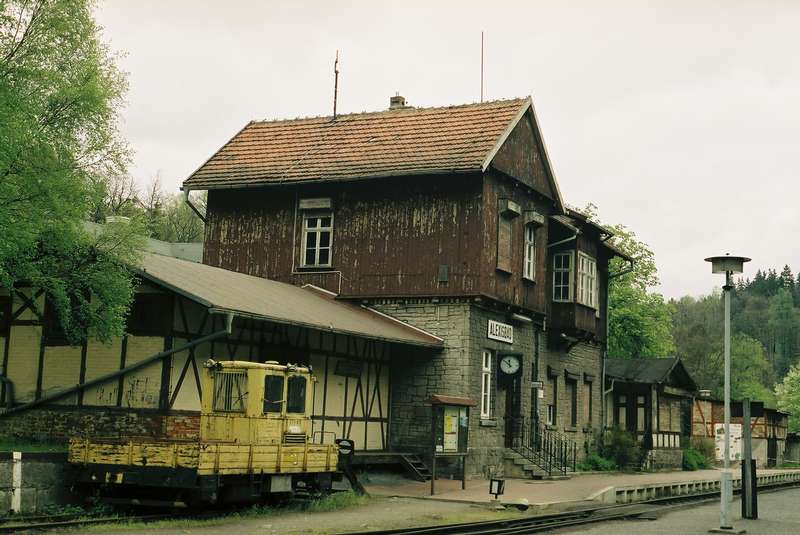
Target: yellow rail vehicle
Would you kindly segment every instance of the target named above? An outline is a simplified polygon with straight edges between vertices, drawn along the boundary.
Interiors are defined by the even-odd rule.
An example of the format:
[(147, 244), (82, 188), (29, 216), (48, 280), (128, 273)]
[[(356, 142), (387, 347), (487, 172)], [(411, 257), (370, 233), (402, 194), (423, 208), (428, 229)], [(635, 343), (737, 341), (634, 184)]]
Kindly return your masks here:
[(70, 441), (69, 462), (76, 467), (78, 482), (96, 487), (108, 497), (139, 497), (140, 504), (161, 500), (209, 503), (255, 501), (269, 494), (291, 492), (299, 487), (328, 490), (337, 467), (338, 447), (334, 444), (317, 444), (312, 441), (311, 428), (313, 377), (307, 367), (270, 363), (208, 360), (203, 367), (199, 439), (147, 439), (113, 440), (98, 438), (74, 438)]

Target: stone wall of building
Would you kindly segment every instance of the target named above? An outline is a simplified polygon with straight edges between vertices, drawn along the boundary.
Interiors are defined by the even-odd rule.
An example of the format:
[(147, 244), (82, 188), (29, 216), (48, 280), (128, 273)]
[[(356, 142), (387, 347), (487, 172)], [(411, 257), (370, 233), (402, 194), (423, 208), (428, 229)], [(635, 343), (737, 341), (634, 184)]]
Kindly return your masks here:
[[(429, 400), (433, 394), (441, 394), (466, 397), (477, 403), (470, 411), (469, 428), (469, 455), (467, 459), (467, 477), (483, 477), (502, 474), (506, 427), (506, 398), (509, 390), (501, 383), (498, 388), (499, 371), (497, 367), (497, 356), (504, 352), (519, 353), (521, 360), (519, 400), (521, 416), (528, 419), (531, 413), (531, 393), (530, 385), (533, 364), (534, 326), (530, 323), (514, 323), (514, 344), (488, 339), (488, 319), (511, 324), (506, 314), (463, 300), (443, 300), (439, 302), (418, 299), (399, 301), (386, 300), (372, 304), (381, 311), (444, 339), (446, 348), (439, 354), (418, 355), (409, 353), (400, 363), (393, 363), (390, 442), (392, 449), (399, 451), (415, 451), (429, 459), (431, 449), (430, 408)], [(492, 351), (492, 393), (490, 418), (481, 418), (480, 400), (481, 396), (482, 355), (485, 350)], [(457, 467), (451, 463), (439, 462), (438, 467), (443, 475)]]
[[(544, 398), (539, 402), (539, 416), (542, 422), (547, 422), (547, 406), (553, 403), (554, 395), (554, 382), (557, 395), (555, 420), (548, 426), (577, 444), (577, 460), (581, 460), (597, 429), (601, 429), (602, 371), (602, 345), (597, 343), (580, 342), (569, 348), (565, 345), (557, 345), (548, 340), (549, 332), (540, 336), (540, 349), (539, 380), (545, 384)], [(577, 418), (576, 425), (572, 425), (571, 393), (567, 387), (567, 372), (577, 375)]]

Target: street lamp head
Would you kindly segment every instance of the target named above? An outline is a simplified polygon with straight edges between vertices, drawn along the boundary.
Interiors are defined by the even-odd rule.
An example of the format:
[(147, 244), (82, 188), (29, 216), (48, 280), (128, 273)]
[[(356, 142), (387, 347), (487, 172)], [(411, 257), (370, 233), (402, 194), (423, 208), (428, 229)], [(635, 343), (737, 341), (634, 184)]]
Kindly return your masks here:
[(749, 262), (751, 259), (746, 257), (734, 256), (728, 254), (706, 258), (705, 261), (712, 263), (712, 273), (725, 273), (738, 274), (743, 273), (743, 266), (745, 262)]

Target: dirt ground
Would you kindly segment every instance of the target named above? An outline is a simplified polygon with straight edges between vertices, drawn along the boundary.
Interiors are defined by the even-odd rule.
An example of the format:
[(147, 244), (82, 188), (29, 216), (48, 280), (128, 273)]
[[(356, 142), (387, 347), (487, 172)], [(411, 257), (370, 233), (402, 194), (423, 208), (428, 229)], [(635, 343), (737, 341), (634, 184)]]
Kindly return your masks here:
[(514, 509), (495, 511), (486, 506), (395, 497), (375, 497), (365, 505), (351, 507), (333, 512), (315, 513), (282, 513), (250, 517), (235, 520), (187, 521), (176, 520), (148, 525), (95, 527), (91, 531), (108, 535), (114, 534), (127, 535), (143, 534), (150, 535), (201, 535), (223, 533), (230, 535), (258, 534), (269, 535), (299, 534), (308, 535), (323, 535), (384, 529), (461, 522), (468, 522), (506, 518), (518, 518), (525, 514)]

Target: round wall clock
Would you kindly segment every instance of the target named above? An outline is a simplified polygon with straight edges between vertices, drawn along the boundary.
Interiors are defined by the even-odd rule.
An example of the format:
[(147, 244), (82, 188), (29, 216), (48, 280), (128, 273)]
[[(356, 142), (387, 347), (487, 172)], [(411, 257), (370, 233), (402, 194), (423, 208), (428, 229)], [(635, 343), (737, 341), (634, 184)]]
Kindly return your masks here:
[(500, 370), (504, 373), (510, 375), (516, 374), (520, 368), (520, 361), (518, 356), (512, 355), (505, 355), (500, 358), (499, 366)]

